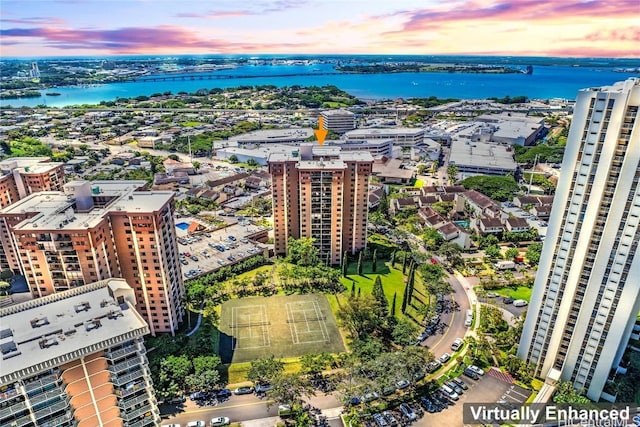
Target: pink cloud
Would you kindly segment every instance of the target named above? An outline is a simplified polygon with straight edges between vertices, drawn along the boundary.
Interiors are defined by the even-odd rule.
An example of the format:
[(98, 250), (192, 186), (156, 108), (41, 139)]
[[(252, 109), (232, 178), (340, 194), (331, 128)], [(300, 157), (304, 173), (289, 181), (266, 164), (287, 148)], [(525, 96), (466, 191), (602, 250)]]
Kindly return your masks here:
[[(16, 40), (27, 38), (37, 38), (42, 39), (45, 45), (65, 50), (76, 50), (89, 49), (114, 54), (134, 54), (150, 52), (171, 51), (194, 52), (206, 50), (211, 53), (234, 53), (246, 51), (257, 52), (264, 50), (273, 50), (273, 46), (266, 44), (239, 43), (220, 39), (207, 39), (200, 37), (195, 32), (179, 27), (161, 26), (156, 28), (132, 27), (109, 30), (81, 30), (46, 28), (14, 28), (0, 30), (0, 34), (3, 38), (3, 44), (16, 44)], [(303, 45), (294, 43), (279, 44), (278, 48), (291, 49), (303, 47)]]

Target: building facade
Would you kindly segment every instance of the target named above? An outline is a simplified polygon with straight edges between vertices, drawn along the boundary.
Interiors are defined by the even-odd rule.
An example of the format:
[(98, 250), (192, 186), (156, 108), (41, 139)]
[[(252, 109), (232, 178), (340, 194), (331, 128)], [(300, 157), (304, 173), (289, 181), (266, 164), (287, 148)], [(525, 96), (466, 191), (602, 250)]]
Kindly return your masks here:
[(0, 426), (110, 427), (142, 427), (159, 425), (160, 419), (142, 337), (150, 332), (147, 324), (135, 309), (135, 293), (125, 280), (115, 278), (94, 283), (5, 308), (0, 310), (0, 347), (2, 351), (2, 371), (0, 375)]
[(350, 111), (342, 109), (336, 110), (328, 110), (322, 111), (321, 115), (323, 118), (323, 127), (324, 129), (333, 131), (340, 134), (347, 132), (356, 128), (356, 117), (354, 113)]
[(302, 144), (298, 155), (274, 154), (269, 158), (269, 170), (272, 177), (275, 253), (286, 254), (288, 238), (313, 237), (323, 260), (328, 259), (331, 264), (337, 265), (341, 263), (343, 251), (354, 253), (366, 246), (366, 231), (368, 208), (368, 183), (372, 168), (373, 158), (368, 152), (341, 152), (335, 149), (312, 149), (311, 144)]
[(13, 266), (23, 273), (33, 296), (37, 298), (71, 289), (89, 283), (113, 277), (124, 277), (135, 290), (138, 310), (149, 324), (151, 333), (166, 332), (174, 333), (182, 319), (181, 299), (185, 291), (179, 265), (172, 201), (175, 193), (168, 191), (143, 191), (146, 181), (74, 181), (64, 185), (64, 192), (42, 192), (34, 194), (0, 211), (0, 236), (9, 236), (8, 240), (1, 241), (4, 250)]
[(535, 365), (535, 376), (547, 379), (550, 384), (559, 379), (571, 381), (576, 389), (584, 391), (590, 399), (599, 400), (611, 372), (621, 361), (640, 307), (640, 253), (638, 249), (640, 238), (640, 116), (640, 79), (631, 79), (608, 87), (584, 89), (578, 95), (561, 171), (531, 300), (517, 356)]
[[(49, 158), (43, 157), (34, 157), (32, 158), (11, 158), (0, 161), (0, 209), (6, 207), (31, 194), (42, 191), (61, 191), (64, 184), (64, 164), (50, 162)], [(13, 269), (6, 255), (3, 251), (0, 255), (0, 270)], [(0, 239), (8, 239), (8, 235), (3, 235), (3, 230), (0, 228)]]

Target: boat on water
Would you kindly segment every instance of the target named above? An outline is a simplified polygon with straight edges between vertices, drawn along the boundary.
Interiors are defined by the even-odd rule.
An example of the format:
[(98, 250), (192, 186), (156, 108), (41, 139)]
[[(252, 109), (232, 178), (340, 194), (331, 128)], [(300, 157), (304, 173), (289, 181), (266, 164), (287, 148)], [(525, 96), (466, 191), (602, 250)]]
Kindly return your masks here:
[(61, 93), (55, 92), (48, 92), (46, 93), (45, 94), (45, 95), (50, 96), (61, 96)]

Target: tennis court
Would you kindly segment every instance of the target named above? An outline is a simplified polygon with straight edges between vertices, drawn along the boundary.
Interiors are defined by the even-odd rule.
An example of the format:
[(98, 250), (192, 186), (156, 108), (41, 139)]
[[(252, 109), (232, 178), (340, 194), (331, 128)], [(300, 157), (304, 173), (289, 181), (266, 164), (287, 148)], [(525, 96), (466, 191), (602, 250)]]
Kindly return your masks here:
[(249, 361), (261, 357), (272, 354), (276, 357), (293, 357), (315, 352), (340, 352), (345, 350), (336, 322), (325, 295), (319, 294), (305, 295), (277, 296), (267, 297), (253, 297), (230, 300), (223, 303), (219, 329), (221, 333), (220, 346), (221, 357), (224, 363)]

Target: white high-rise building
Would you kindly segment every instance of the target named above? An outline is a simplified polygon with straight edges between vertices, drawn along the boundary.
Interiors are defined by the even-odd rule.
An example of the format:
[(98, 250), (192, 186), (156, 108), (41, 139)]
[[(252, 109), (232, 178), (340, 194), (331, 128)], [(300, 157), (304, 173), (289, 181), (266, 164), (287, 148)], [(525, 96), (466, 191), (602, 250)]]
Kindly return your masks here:
[(640, 308), (640, 252), (638, 248), (640, 237), (640, 138), (640, 79), (630, 79), (608, 87), (583, 89), (578, 94), (560, 176), (525, 325), (517, 356), (535, 365), (535, 375), (551, 382), (558, 379), (570, 381), (590, 399), (598, 400), (612, 369), (617, 367), (623, 355)]

